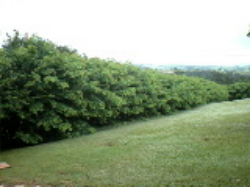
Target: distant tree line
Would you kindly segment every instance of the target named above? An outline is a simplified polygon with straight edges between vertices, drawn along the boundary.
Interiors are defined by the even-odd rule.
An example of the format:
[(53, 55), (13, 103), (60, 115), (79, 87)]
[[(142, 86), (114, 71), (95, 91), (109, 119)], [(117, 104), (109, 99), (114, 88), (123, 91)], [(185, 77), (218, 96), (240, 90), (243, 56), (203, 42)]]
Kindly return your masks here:
[(248, 73), (240, 73), (232, 71), (228, 71), (212, 70), (196, 70), (188, 71), (178, 70), (179, 69), (175, 70), (175, 73), (179, 75), (183, 75), (195, 77), (199, 77), (210, 80), (216, 82), (220, 84), (224, 84), (229, 85), (227, 84), (232, 84), (240, 82), (249, 82), (250, 80), (250, 72)]

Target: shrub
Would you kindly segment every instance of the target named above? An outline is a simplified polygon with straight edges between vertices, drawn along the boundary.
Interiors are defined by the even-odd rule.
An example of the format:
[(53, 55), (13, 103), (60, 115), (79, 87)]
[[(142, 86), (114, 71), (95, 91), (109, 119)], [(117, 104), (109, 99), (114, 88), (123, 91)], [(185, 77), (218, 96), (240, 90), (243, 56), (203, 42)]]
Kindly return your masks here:
[(141, 69), (135, 66), (128, 64), (121, 64), (111, 60), (106, 61), (98, 58), (88, 59), (85, 67), (88, 72), (88, 86), (83, 89), (84, 97), (88, 103), (86, 117), (91, 125), (105, 125), (118, 120), (128, 120), (133, 118), (144, 117), (161, 114), (168, 114), (174, 111), (187, 109), (202, 104), (218, 101), (223, 101), (228, 99), (228, 94), (227, 87), (218, 84), (214, 82), (203, 79), (177, 75), (170, 75), (164, 74), (158, 71), (147, 69)]
[(230, 101), (231, 100), (240, 99), (249, 98), (250, 96), (250, 83), (248, 82), (242, 82), (238, 83), (232, 84), (228, 86), (230, 98), (229, 96)]
[(2, 142), (12, 144), (18, 144), (22, 143), (35, 144), (41, 142), (69, 136), (89, 131), (88, 126), (83, 117), (83, 109), (85, 105), (81, 89), (87, 84), (84, 81), (85, 74), (83, 59), (75, 53), (63, 52), (59, 50), (55, 44), (35, 36), (28, 38), (21, 37), (17, 31), (13, 37), (10, 36), (3, 46), (3, 48), (0, 52), (0, 72), (1, 80), (0, 84), (1, 104), (0, 108), (1, 130)]
[(167, 100), (167, 104), (168, 104), (171, 111), (181, 110), (188, 109), (194, 107), (198, 105), (219, 101), (223, 101), (228, 99), (228, 92), (225, 86), (220, 85), (214, 82), (199, 78), (190, 77), (178, 75), (165, 75), (161, 78), (163, 86), (162, 85), (163, 89), (166, 93), (167, 96), (168, 94)]
[(97, 58), (89, 58), (78, 55), (76, 51), (63, 46), (58, 46), (49, 41), (44, 40), (36, 36), (29, 38), (20, 37), (17, 31), (14, 36), (9, 38), (0, 50), (0, 102), (1, 138), (5, 143), (16, 144), (24, 143), (31, 144), (80, 135), (84, 133), (88, 133), (94, 130), (92, 127), (107, 125), (117, 121), (126, 121), (130, 119), (151, 116), (161, 114), (168, 114), (177, 110), (185, 110), (199, 105), (217, 101), (223, 101), (228, 99), (228, 92), (227, 87), (205, 79), (190, 77), (179, 75), (168, 75), (155, 70), (144, 69), (128, 64), (123, 64), (119, 63), (114, 60), (104, 60)]

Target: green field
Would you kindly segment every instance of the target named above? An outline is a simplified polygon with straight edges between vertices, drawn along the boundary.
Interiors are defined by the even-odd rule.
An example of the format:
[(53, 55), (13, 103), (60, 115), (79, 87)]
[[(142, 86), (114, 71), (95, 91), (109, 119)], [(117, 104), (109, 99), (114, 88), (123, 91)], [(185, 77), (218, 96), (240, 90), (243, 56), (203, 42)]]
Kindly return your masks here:
[(132, 122), (98, 132), (92, 135), (29, 147), (2, 152), (0, 155), (0, 162), (6, 162), (10, 164), (12, 168), (0, 170), (0, 183), (9, 186), (16, 184), (25, 184), (25, 186), (32, 186), (36, 185), (47, 186), (87, 186), (91, 187), (100, 186), (124, 186), (128, 187), (133, 186), (138, 187), (153, 186), (201, 186), (250, 187), (250, 99), (229, 102), (215, 103), (199, 107), (192, 110), (177, 113), (173, 115), (149, 119), (142, 121)]

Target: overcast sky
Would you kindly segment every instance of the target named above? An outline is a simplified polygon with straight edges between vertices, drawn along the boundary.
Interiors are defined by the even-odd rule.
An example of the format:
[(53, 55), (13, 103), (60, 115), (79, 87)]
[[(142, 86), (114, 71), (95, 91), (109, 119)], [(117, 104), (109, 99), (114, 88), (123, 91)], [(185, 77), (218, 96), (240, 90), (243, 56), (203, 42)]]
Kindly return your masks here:
[(127, 61), (137, 64), (189, 64), (222, 65), (233, 65), (250, 64), (250, 38), (245, 36), (250, 28), (250, 0), (0, 0), (0, 41), (4, 40), (6, 32), (11, 33), (14, 28), (22, 33), (36, 34), (45, 39), (48, 39), (60, 45), (66, 45), (76, 49), (81, 53), (85, 53), (89, 57), (112, 58), (122, 62)]

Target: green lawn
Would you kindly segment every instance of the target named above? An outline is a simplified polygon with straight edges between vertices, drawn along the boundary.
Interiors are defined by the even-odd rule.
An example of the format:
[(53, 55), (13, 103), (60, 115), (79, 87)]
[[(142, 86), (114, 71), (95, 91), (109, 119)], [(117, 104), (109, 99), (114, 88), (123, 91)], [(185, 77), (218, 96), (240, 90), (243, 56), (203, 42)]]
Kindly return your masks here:
[(236, 101), (210, 104), (189, 111), (181, 112), (173, 115), (129, 123), (115, 128), (107, 129), (92, 135), (25, 148), (7, 151), (0, 153), (0, 161), (9, 163), (12, 167), (8, 169), (0, 170), (0, 184), (10, 185), (17, 184), (49, 186), (94, 186), (124, 186), (128, 187), (132, 186), (136, 187), (173, 186), (201, 186), (250, 187), (250, 99)]

